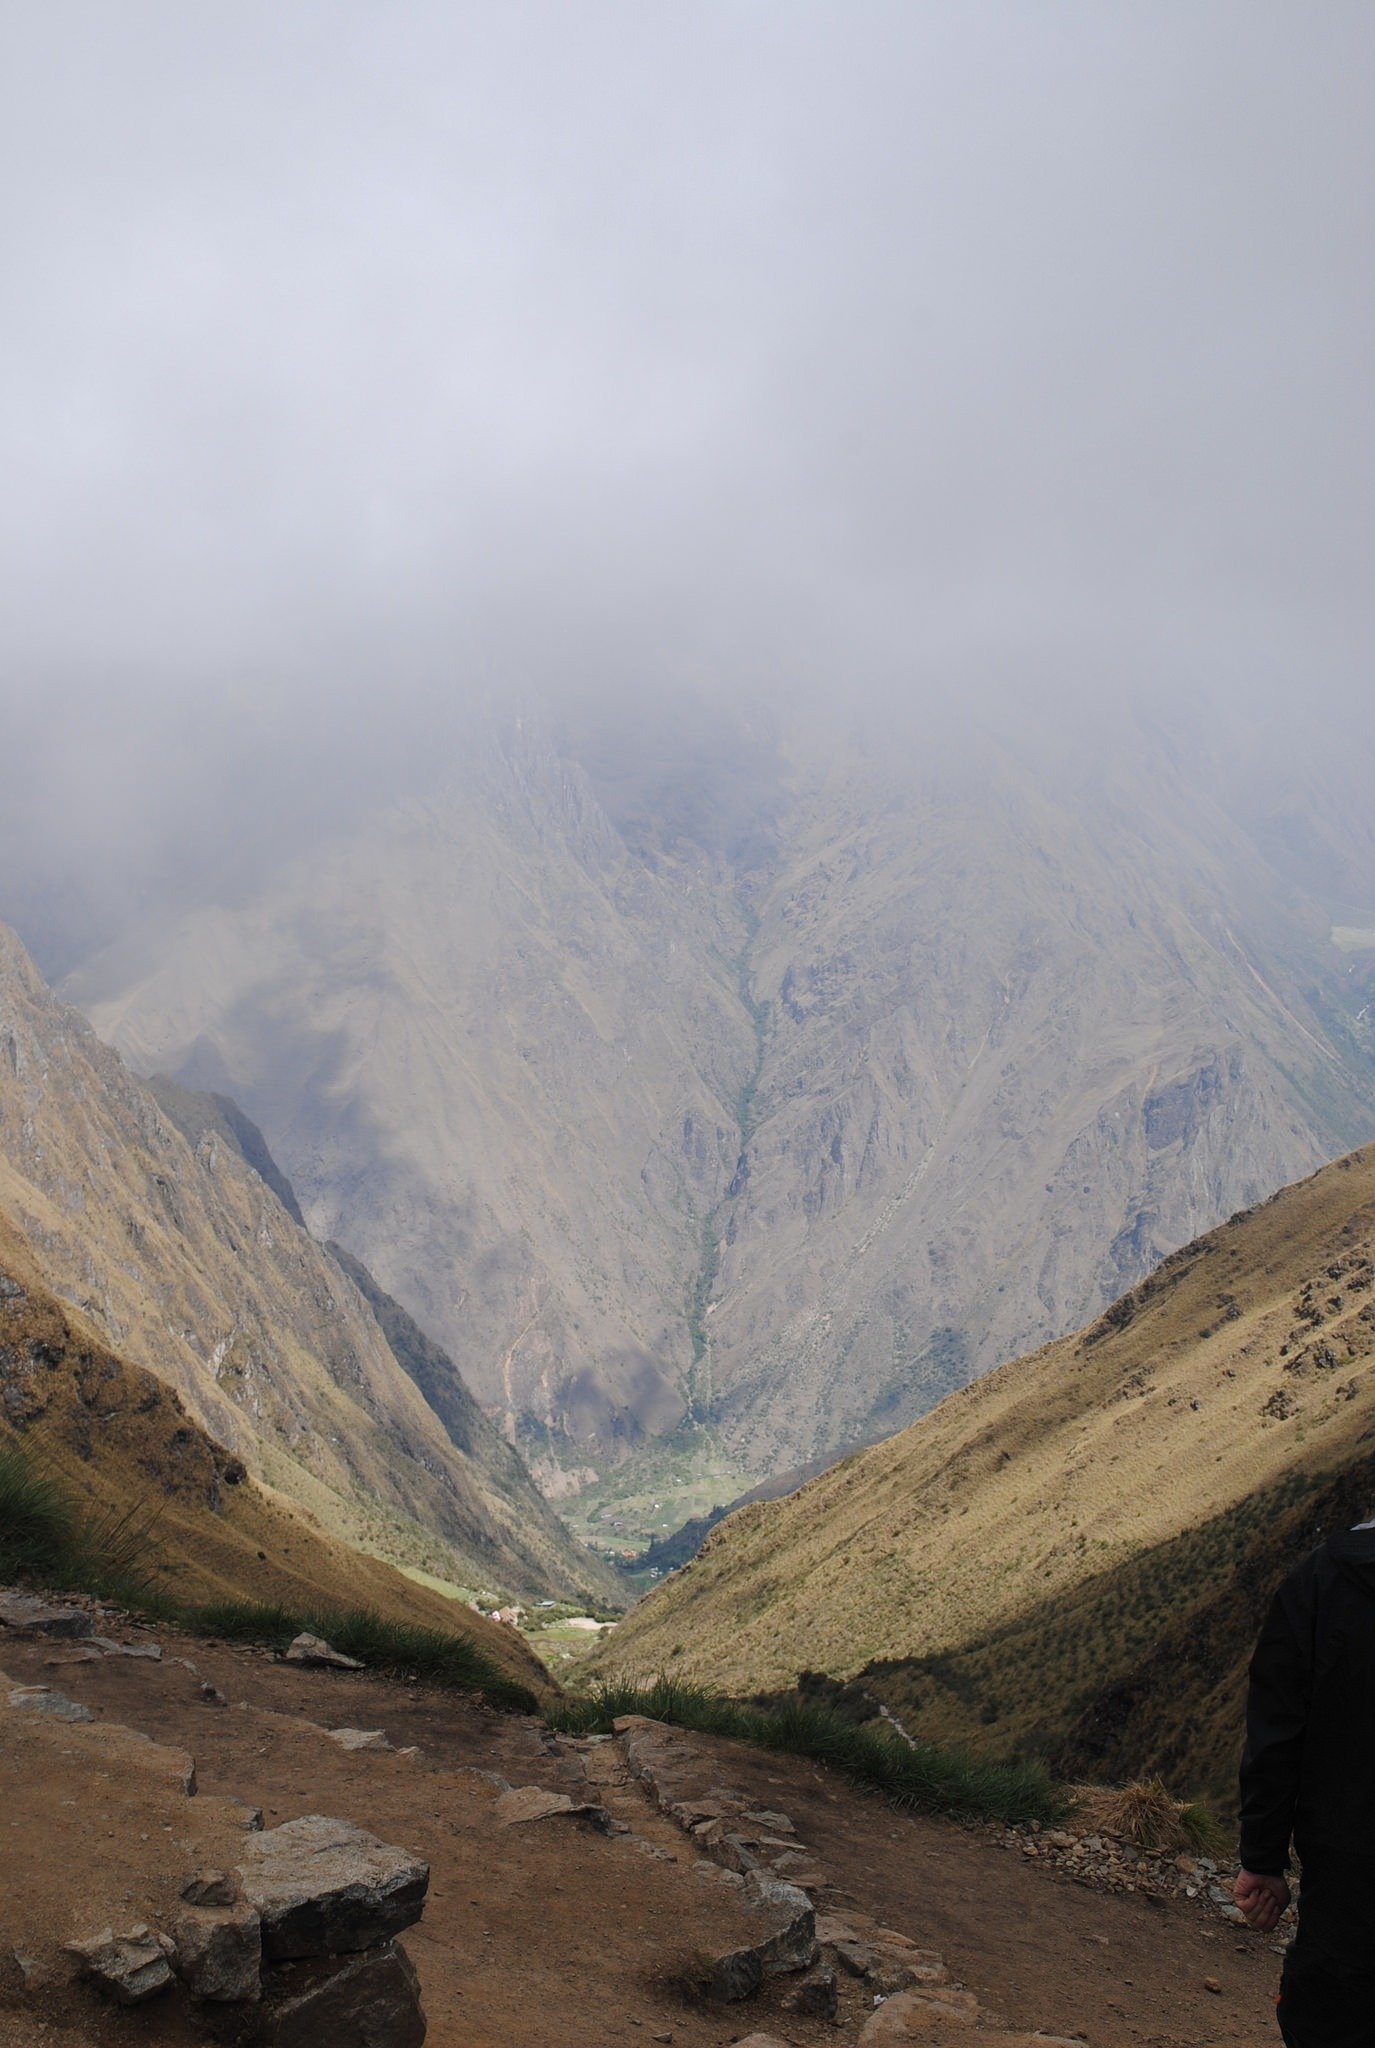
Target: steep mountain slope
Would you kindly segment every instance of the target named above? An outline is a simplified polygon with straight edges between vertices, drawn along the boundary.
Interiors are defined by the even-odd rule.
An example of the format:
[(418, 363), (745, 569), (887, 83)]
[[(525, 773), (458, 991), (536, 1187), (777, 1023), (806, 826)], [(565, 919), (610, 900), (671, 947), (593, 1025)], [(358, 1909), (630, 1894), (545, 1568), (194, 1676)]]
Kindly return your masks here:
[[(496, 1432), (449, 1357), (377, 1283), (363, 1263), (333, 1242), (324, 1248), (371, 1310), (399, 1367), (416, 1385), (460, 1456), (469, 1483), (465, 1500), (454, 1503), (464, 1555), (486, 1582), (528, 1593), (556, 1586), (581, 1591), (595, 1582), (601, 1596), (614, 1602), (620, 1589), (593, 1554), (571, 1542), (567, 1529), (534, 1485), (517, 1452)], [(233, 1147), (304, 1228), (293, 1189), (280, 1171), (256, 1125), (227, 1097), (187, 1090), (159, 1075), (147, 1083), (161, 1108), (194, 1148), (211, 1132)]]
[[(578, 737), (585, 767), (532, 726), (481, 744), (441, 798), (364, 815), (234, 908), (208, 908), (87, 965), (70, 990), (135, 1065), (229, 1092), (261, 1122), (318, 1235), (338, 1238), (440, 1342), (551, 1492), (568, 1494), (636, 1451), (665, 1513), (673, 1482), (652, 1441), (716, 1447), (725, 1499), (754, 1479), (889, 1433), (971, 1376), (1092, 1314), (1178, 1244), (1375, 1132), (1375, 1042), (1327, 912), (1283, 864), (1295, 835), (1274, 798), (1265, 835), (1243, 827), (1244, 789), (1218, 796), (1217, 760), (1143, 729), (1052, 745), (1029, 723), (970, 731), (740, 742), (760, 778), (755, 802), (715, 755), (690, 754), (676, 787), (667, 751)], [(1375, 895), (1369, 835), (1355, 807), (1327, 807), (1322, 848), (1298, 864)]]
[(805, 1668), (847, 1678), (858, 1671), (924, 1729), (1063, 1742), (1076, 1715), (1150, 1654), (1164, 1627), (1218, 1596), (1241, 1561), (1318, 1487), (1369, 1454), (1375, 1431), (1375, 1147), (1337, 1162), (1178, 1252), (1088, 1329), (993, 1372), (890, 1441), (847, 1459), (785, 1500), (746, 1507), (713, 1532), (700, 1556), (636, 1607), (602, 1657), (623, 1671), (667, 1668), (741, 1690), (791, 1684)]
[(602, 1581), (598, 1562), (545, 1526), (550, 1520), (526, 1482), (534, 1541), (509, 1544), (512, 1480), (503, 1463), (501, 1507), (488, 1512), (488, 1481), (480, 1459), (454, 1443), (392, 1351), (371, 1309), (341, 1267), (294, 1222), (264, 1180), (210, 1117), (193, 1150), (153, 1098), (80, 1018), (49, 995), (13, 936), (0, 930), (0, 1204), (22, 1231), (51, 1286), (92, 1320), (112, 1346), (171, 1385), (195, 1420), (254, 1474), (311, 1510), (329, 1531), (364, 1549), (472, 1583), (573, 1591)]
[(139, 1535), (136, 1563), (153, 1588), (192, 1604), (227, 1599), (262, 1601), (302, 1609), (367, 1606), (387, 1618), (469, 1635), (501, 1669), (528, 1686), (543, 1687), (545, 1675), (522, 1638), (376, 1560), (330, 1539), (308, 1516), (249, 1477), (242, 1464), (201, 1430), (175, 1392), (151, 1374), (115, 1354), (83, 1319), (54, 1299), (20, 1234), (0, 1215), (0, 1441), (13, 1433), (101, 1521), (132, 1513)]

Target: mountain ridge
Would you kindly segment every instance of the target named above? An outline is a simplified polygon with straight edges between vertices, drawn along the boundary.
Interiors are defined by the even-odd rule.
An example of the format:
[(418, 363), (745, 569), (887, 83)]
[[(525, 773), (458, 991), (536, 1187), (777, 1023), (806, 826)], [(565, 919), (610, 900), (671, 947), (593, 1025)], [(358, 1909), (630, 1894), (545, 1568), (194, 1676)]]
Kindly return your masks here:
[[(1060, 753), (1025, 719), (1020, 726), (869, 742), (761, 741), (756, 836), (739, 778), (695, 755), (677, 799), (664, 752), (585, 748), (588, 770), (534, 721), (476, 749), (442, 796), (361, 813), (243, 902), (187, 915), (129, 955), (88, 962), (69, 987), (130, 1060), (233, 1095), (266, 1130), (318, 1235), (344, 1243), (443, 1346), (551, 1495), (568, 1498), (627, 1460), (670, 1489), (674, 1458), (716, 1457), (728, 1492), (899, 1427), (953, 1387), (1094, 1313), (1177, 1245), (1375, 1132), (1375, 1033), (1323, 910), (1211, 788), (1218, 761), (1145, 732), (1107, 737), (1091, 725)], [(1306, 865), (1359, 887), (1369, 829), (1332, 805)]]

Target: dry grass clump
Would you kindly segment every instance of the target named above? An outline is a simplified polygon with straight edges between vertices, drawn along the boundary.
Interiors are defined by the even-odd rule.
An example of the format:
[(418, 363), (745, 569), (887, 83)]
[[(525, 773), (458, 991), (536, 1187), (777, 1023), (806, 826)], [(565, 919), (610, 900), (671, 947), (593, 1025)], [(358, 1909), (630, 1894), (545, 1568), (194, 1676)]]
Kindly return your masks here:
[(1084, 1792), (1078, 1813), (1095, 1828), (1111, 1834), (1146, 1852), (1222, 1852), (1230, 1845), (1221, 1824), (1209, 1808), (1201, 1802), (1182, 1802), (1174, 1798), (1158, 1776), (1114, 1789), (1091, 1788)]

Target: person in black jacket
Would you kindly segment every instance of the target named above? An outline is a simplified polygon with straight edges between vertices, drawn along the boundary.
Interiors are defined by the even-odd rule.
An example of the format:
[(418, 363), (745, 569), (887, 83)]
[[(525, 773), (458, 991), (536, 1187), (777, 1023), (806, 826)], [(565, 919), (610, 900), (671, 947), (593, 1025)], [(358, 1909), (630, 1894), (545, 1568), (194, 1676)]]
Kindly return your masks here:
[(1241, 1772), (1241, 1867), (1233, 1897), (1252, 1928), (1271, 1932), (1291, 1897), (1286, 1877), (1292, 1844), (1301, 1868), (1298, 1930), (1284, 1963), (1279, 2008), (1280, 2030), (1288, 2048), (1375, 2048), (1375, 1907), (1371, 1899), (1375, 1866), (1375, 1521), (1329, 1539), (1283, 1581), (1273, 1601), (1250, 1664), (1246, 1743)]

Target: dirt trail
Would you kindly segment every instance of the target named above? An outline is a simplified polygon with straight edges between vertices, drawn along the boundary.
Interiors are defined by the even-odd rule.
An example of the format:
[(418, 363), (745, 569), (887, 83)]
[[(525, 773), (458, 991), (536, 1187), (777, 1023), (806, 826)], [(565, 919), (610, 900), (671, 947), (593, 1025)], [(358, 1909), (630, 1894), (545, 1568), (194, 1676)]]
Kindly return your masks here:
[[(801, 2048), (853, 2040), (873, 2003), (854, 1982), (843, 1983), (839, 2026), (784, 2010), (786, 1979), (743, 2006), (694, 2007), (680, 1986), (698, 1958), (758, 1936), (736, 1893), (622, 1768), (618, 1745), (579, 1749), (528, 1720), (499, 1716), (440, 1692), (363, 1674), (295, 1670), (254, 1651), (163, 1636), (165, 1659), (86, 1659), (53, 1643), (3, 1641), (0, 1662), (15, 1681), (51, 1685), (95, 1712), (194, 1755), (201, 1793), (260, 1805), (268, 1826), (308, 1811), (341, 1816), (430, 1859), (433, 1881), (424, 1920), (404, 1937), (421, 1979), (433, 2048), (589, 2048), (672, 2039), (677, 2048), (717, 2048), (762, 2028)], [(957, 1977), (1016, 2028), (1082, 2036), (1095, 2048), (1247, 2048), (1267, 2039), (1279, 1961), (1262, 1942), (1224, 1927), (1198, 1909), (1094, 1892), (1032, 1866), (975, 1832), (900, 1814), (807, 1764), (697, 1737), (704, 1783), (737, 1787), (761, 1806), (788, 1812), (832, 1880), (817, 1904), (855, 1906), (944, 1955)], [(100, 1905), (80, 1845), (92, 1816), (62, 1813), (60, 1786), (50, 1804), (55, 1826), (77, 1830), (68, 1844), (37, 1825), (30, 1786), (0, 1847), (0, 2048), (86, 2048), (139, 2041), (172, 2048), (191, 2038), (171, 2011), (88, 2012), (60, 1990), (25, 1994), (4, 1974), (22, 1899), (41, 1877), (59, 1915), (70, 1890), (87, 1916)], [(138, 1826), (134, 1794), (111, 1780), (99, 1824), (128, 1834), (129, 1856), (103, 1918), (155, 1900), (168, 1881), (168, 1837)], [(498, 1789), (479, 1772), (603, 1801), (631, 1830), (608, 1838), (566, 1818), (502, 1828), (493, 1813)], [(384, 1729), (394, 1746), (419, 1745), (420, 1756), (341, 1750), (325, 1729)], [(16, 1759), (0, 1756), (0, 1796)], [(76, 1931), (69, 1923), (52, 1929), (54, 1943)]]

